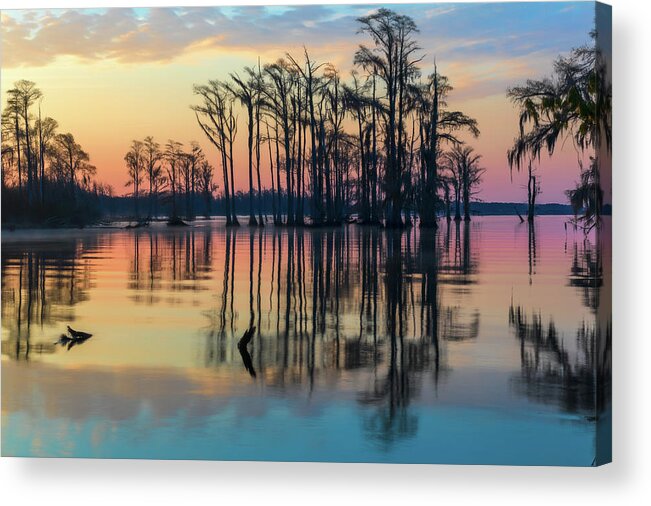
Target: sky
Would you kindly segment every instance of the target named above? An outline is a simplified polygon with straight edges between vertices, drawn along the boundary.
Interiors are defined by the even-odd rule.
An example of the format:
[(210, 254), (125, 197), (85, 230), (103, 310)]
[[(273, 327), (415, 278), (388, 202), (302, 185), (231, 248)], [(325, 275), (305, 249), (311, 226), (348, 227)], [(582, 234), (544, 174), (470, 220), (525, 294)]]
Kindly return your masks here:
[[(198, 101), (191, 88), (212, 79), (223, 79), (247, 66), (276, 61), (287, 52), (300, 56), (304, 45), (316, 61), (333, 63), (344, 77), (353, 69), (353, 55), (358, 45), (371, 43), (358, 29), (356, 18), (377, 9), (378, 5), (314, 5), (300, 6), (209, 7), (13, 10), (2, 10), (2, 42), (1, 97), (4, 105), (7, 91), (19, 78), (34, 81), (43, 92), (42, 113), (59, 121), (60, 131), (73, 133), (97, 168), (97, 180), (112, 185), (117, 194), (127, 192), (124, 156), (132, 140), (152, 135), (162, 145), (170, 138), (187, 144), (194, 140), (201, 144), (214, 166), (218, 167), (218, 155), (201, 131), (190, 108)], [(420, 31), (416, 37), (421, 48), (423, 76), (431, 72), (435, 58), (440, 72), (448, 77), (454, 89), (448, 99), (450, 110), (460, 110), (477, 119), (481, 136), (468, 141), (481, 156), (486, 172), (479, 198), (485, 201), (526, 201), (525, 174), (511, 174), (505, 155), (518, 131), (517, 111), (505, 96), (508, 87), (550, 75), (554, 58), (588, 42), (594, 19), (594, 2), (538, 2), (534, 3), (482, 3), (382, 4), (398, 12), (413, 17)], [(538, 169), (543, 190), (538, 202), (566, 202), (565, 191), (579, 179), (578, 154), (569, 140), (550, 159), (544, 154)], [(242, 113), (235, 156), (237, 190), (248, 186), (245, 117)], [(262, 165), (263, 185), (270, 186), (267, 167)]]

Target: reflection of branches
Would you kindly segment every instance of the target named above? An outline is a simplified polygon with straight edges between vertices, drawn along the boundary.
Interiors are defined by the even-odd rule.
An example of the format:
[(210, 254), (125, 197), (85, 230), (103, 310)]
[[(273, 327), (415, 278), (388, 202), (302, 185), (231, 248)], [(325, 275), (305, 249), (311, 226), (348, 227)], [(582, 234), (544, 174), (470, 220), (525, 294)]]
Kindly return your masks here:
[(409, 413), (408, 409), (411, 399), (417, 392), (417, 384), (415, 373), (425, 370), (430, 361), (429, 352), (430, 348), (428, 344), (422, 343), (407, 342), (394, 336), (391, 341), (388, 370), (384, 379), (374, 381), (371, 391), (362, 393), (359, 397), (359, 401), (362, 405), (377, 406), (377, 409), (364, 418), (364, 427), (370, 438), (379, 442), (386, 450), (395, 441), (416, 435), (418, 425), (418, 418), (413, 414)]
[[(226, 360), (227, 355), (225, 339), (226, 339), (226, 331), (228, 298), (231, 280), (230, 276), (231, 234), (231, 229), (226, 229), (224, 240), (225, 246), (224, 263), (222, 275), (222, 287), (219, 310), (216, 309), (207, 313), (209, 320), (207, 335), (206, 350), (206, 364), (220, 363)], [(207, 239), (211, 237), (208, 233)]]
[(161, 290), (183, 291), (188, 290), (200, 290), (203, 286), (200, 282), (209, 278), (212, 268), (211, 250), (212, 230), (207, 227), (199, 231), (193, 229), (162, 232), (135, 230), (127, 237), (131, 244), (132, 255), (130, 260), (128, 288), (134, 291), (132, 297), (135, 302), (151, 305), (159, 301), (157, 295)]
[[(414, 297), (405, 289), (413, 284), (410, 275), (405, 275), (403, 268), (405, 263), (410, 265), (409, 270), (416, 269), (415, 265), (411, 258), (403, 258), (402, 240), (405, 236), (407, 240), (405, 256), (410, 257), (409, 236), (396, 231), (388, 234), (384, 278), (387, 333), (389, 340), (389, 361), (386, 376), (382, 379), (375, 379), (371, 390), (360, 394), (359, 401), (364, 405), (377, 405), (377, 409), (364, 419), (364, 427), (370, 438), (377, 441), (386, 449), (396, 440), (415, 435), (418, 425), (417, 417), (407, 411), (411, 400), (417, 392), (417, 374), (428, 369), (433, 349), (435, 358), (435, 380), (438, 374), (439, 359), (438, 338), (436, 333), (430, 338), (417, 341), (406, 340), (404, 336), (404, 316), (407, 310), (406, 303)], [(436, 295), (436, 255), (432, 255), (429, 247), (433, 245), (428, 240), (434, 237), (428, 230), (419, 255), (422, 270), (421, 297), (423, 306), (428, 305), (427, 315), (438, 311)], [(416, 308), (412, 306), (410, 310), (415, 318)]]
[(446, 307), (439, 316), (441, 328), (441, 336), (448, 341), (463, 341), (477, 338), (479, 331), (479, 320), (480, 322), (479, 312), (475, 310), (466, 322), (460, 307)]
[[(471, 228), (473, 225), (469, 222), (461, 223), (457, 221), (454, 225), (454, 235), (452, 235), (450, 223), (447, 226), (444, 241), (441, 247), (441, 262), (438, 270), (445, 275), (445, 283), (461, 285), (467, 285), (477, 283), (473, 276), (477, 272), (478, 264), (475, 252), (472, 248), (472, 241)], [(454, 238), (453, 247), (450, 246)]]
[[(372, 439), (388, 444), (397, 438), (413, 436), (417, 427), (417, 416), (409, 412), (412, 399), (419, 394), (426, 376), (437, 387), (441, 370), (445, 371), (445, 347), (447, 342), (475, 338), (479, 330), (479, 314), (458, 301), (453, 306), (445, 303), (446, 290), (452, 287), (460, 298), (467, 292), (456, 287), (472, 284), (478, 261), (470, 238), (479, 225), (464, 224), (452, 228), (452, 235), (457, 231), (458, 246), (455, 260), (445, 247), (446, 231), (385, 231), (364, 227), (348, 227), (336, 230), (315, 228), (307, 232), (290, 229), (258, 229), (250, 235), (249, 257), (235, 258), (234, 230), (223, 231), (223, 285), (208, 333), (218, 344), (208, 348), (208, 362), (215, 366), (234, 360), (254, 368), (257, 381), (269, 388), (284, 390), (303, 386), (310, 391), (321, 381), (334, 381), (345, 378), (345, 371), (356, 369), (373, 376), (372, 382), (358, 394), (360, 405), (364, 406), (365, 425)], [(234, 305), (248, 309), (247, 325), (257, 326), (255, 353), (230, 353), (235, 347)], [(242, 276), (243, 299), (234, 302), (235, 276)], [(261, 266), (270, 262), (264, 277)]]
[(540, 314), (533, 314), (529, 319), (522, 307), (511, 305), (509, 309), (509, 324), (520, 343), (521, 373), (513, 380), (517, 391), (538, 402), (556, 404), (568, 413), (582, 413), (587, 416), (595, 410), (595, 374), (594, 365), (595, 341), (597, 329), (583, 323), (577, 332), (577, 349), (573, 356), (564, 345), (552, 319), (545, 325)]
[(600, 290), (603, 283), (603, 268), (600, 248), (596, 247), (586, 240), (582, 242), (581, 248), (577, 243), (574, 244), (573, 253), (573, 257), (569, 279), (569, 285), (575, 287), (583, 292), (583, 302), (586, 307), (596, 311), (599, 306), (599, 300)]
[(54, 344), (62, 347), (67, 349), (68, 351), (75, 346), (81, 345), (90, 339), (91, 335), (87, 334), (81, 337), (74, 338), (64, 334), (61, 334), (58, 340)]
[(535, 221), (532, 220), (528, 222), (528, 261), (529, 267), (530, 285), (532, 282), (531, 276), (535, 275), (535, 269), (537, 262), (537, 246), (536, 242)]
[(2, 322), (7, 339), (2, 341), (2, 354), (18, 360), (29, 359), (30, 353), (52, 353), (55, 349), (47, 343), (31, 343), (31, 332), (34, 325), (41, 327), (59, 322), (70, 322), (74, 317), (73, 307), (87, 299), (92, 280), (91, 273), (91, 254), (98, 247), (99, 239), (96, 235), (77, 240), (72, 239), (31, 243), (4, 244), (2, 250)]

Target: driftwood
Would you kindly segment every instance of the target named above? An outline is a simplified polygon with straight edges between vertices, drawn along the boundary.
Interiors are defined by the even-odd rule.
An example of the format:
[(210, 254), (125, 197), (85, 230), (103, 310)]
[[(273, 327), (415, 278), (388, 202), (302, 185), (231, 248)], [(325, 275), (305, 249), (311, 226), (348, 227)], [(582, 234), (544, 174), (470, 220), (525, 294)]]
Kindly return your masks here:
[(254, 379), (256, 376), (256, 372), (253, 366), (252, 358), (248, 351), (247, 347), (254, 335), (256, 327), (254, 326), (247, 330), (239, 341), (237, 345), (239, 351), (243, 361), (245, 368)]
[(88, 340), (92, 335), (92, 334), (85, 332), (73, 330), (69, 325), (67, 328), (69, 334), (61, 334), (58, 340), (53, 344), (68, 348), (66, 349), (69, 350), (74, 346), (82, 344)]
[(92, 334), (72, 329), (69, 325), (67, 328), (68, 332), (73, 339), (87, 339), (93, 336), (92, 335)]
[(521, 223), (524, 223), (525, 220), (524, 219), (519, 212), (517, 208), (518, 207), (513, 206), (516, 213), (519, 218)]
[(167, 226), (189, 226), (188, 223), (187, 223), (180, 218), (176, 217), (172, 217), (174, 218), (170, 218), (167, 222)]

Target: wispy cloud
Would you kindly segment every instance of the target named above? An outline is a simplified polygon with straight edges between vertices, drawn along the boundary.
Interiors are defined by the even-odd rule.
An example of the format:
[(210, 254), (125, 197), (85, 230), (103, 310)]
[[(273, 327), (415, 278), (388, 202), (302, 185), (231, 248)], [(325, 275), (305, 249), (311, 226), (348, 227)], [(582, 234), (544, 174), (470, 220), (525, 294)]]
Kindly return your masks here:
[[(40, 10), (2, 12), (3, 67), (42, 66), (53, 62), (59, 57), (72, 56), (84, 61), (113, 60), (121, 63), (170, 62), (189, 52), (232, 49), (264, 52), (271, 47), (295, 46), (305, 44), (314, 49), (335, 45), (353, 47), (363, 39), (358, 32), (357, 17), (373, 11), (378, 5), (314, 5), (290, 7), (204, 7), (190, 8)], [(568, 50), (569, 39), (576, 40), (579, 32), (588, 30), (592, 19), (588, 3), (544, 4), (407, 4), (388, 6), (415, 18), (420, 29), (419, 40), (426, 53), (458, 58), (483, 54), (518, 56), (545, 48), (551, 51)]]
[(282, 11), (261, 7), (231, 8), (227, 11), (219, 8), (153, 8), (145, 11), (130, 9), (43, 11), (28, 11), (18, 16), (2, 13), (3, 67), (47, 65), (60, 56), (71, 56), (90, 61), (104, 59), (115, 60), (122, 63), (167, 62), (196, 49), (226, 49), (230, 47), (254, 47), (299, 41), (320, 44), (355, 33), (354, 17), (325, 6), (308, 6)]
[(425, 18), (429, 19), (451, 13), (455, 11), (456, 7), (444, 5), (442, 6), (433, 8), (425, 10), (424, 13)]

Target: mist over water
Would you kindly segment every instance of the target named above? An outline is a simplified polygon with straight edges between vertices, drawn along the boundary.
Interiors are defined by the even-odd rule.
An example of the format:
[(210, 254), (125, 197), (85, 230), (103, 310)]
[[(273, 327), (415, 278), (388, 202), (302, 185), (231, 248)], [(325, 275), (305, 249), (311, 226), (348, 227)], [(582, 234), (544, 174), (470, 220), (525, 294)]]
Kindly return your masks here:
[[(470, 222), (440, 222), (440, 229), (392, 231), (353, 225), (329, 229), (225, 228), (221, 221), (197, 221), (194, 227), (2, 233), (2, 455), (206, 459), (242, 459), (591, 465), (595, 453), (595, 418), (602, 407), (594, 364), (608, 360), (599, 343), (608, 341), (610, 322), (599, 322), (600, 295), (611, 280), (603, 271), (598, 238), (566, 225), (567, 217), (539, 216), (533, 228), (509, 216), (475, 218)], [(93, 334), (84, 342), (60, 342), (67, 326)], [(250, 343), (237, 345), (248, 330)]]

